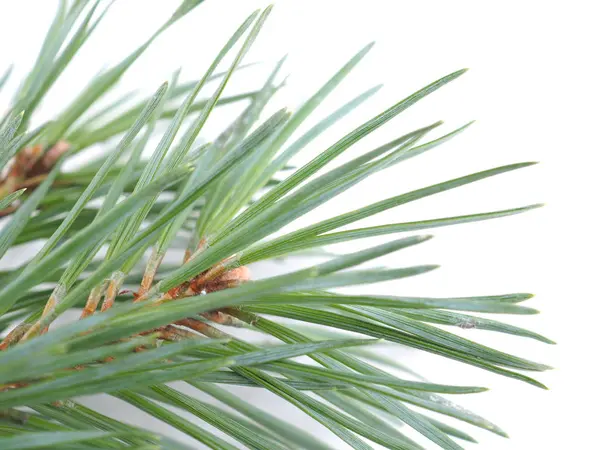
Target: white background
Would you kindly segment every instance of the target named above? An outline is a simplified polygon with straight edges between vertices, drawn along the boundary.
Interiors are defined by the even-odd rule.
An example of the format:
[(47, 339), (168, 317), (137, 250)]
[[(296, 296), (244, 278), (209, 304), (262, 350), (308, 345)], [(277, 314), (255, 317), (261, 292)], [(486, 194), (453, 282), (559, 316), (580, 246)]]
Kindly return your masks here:
[[(279, 0), (246, 62), (263, 60), (264, 64), (237, 77), (228, 93), (257, 87), (275, 60), (289, 52), (283, 72), (291, 74), (286, 88), (276, 99), (272, 111), (284, 105), (294, 109), (361, 47), (374, 39), (378, 43), (364, 61), (317, 112), (314, 121), (374, 84), (385, 83), (382, 91), (311, 146), (303, 161), (369, 118), (428, 83), (458, 68), (471, 67), (467, 74), (409, 110), (349, 152), (348, 158), (412, 129), (443, 118), (446, 132), (475, 118), (478, 122), (454, 141), (388, 171), (313, 213), (304, 223), (409, 190), (503, 164), (533, 160), (541, 164), (388, 211), (364, 224), (397, 222), (487, 211), (542, 202), (548, 206), (521, 216), (433, 231), (436, 239), (383, 260), (390, 267), (434, 262), (443, 266), (429, 275), (379, 286), (380, 292), (444, 296), (477, 295), (525, 291), (538, 294), (530, 303), (544, 314), (506, 319), (557, 340), (557, 347), (475, 330), (467, 330), (464, 335), (554, 366), (556, 370), (537, 376), (552, 389), (548, 392), (428, 355), (410, 351), (394, 354), (434, 381), (492, 386), (491, 392), (456, 400), (502, 426), (511, 436), (510, 442), (474, 429), (484, 449), (595, 448), (594, 426), (597, 372), (592, 371), (597, 357), (597, 229), (596, 213), (599, 87), (597, 15), (592, 1), (515, 1), (493, 2), (461, 1), (403, 1)], [(210, 0), (160, 38), (121, 81), (119, 92), (137, 89), (148, 94), (181, 66), (183, 80), (198, 78), (231, 33), (253, 9), (269, 3), (256, 0)], [(120, 60), (156, 28), (177, 5), (178, 1), (120, 0), (49, 96), (37, 120), (51, 118), (102, 68)], [(41, 0), (0, 1), (0, 71), (12, 61), (17, 65), (12, 84), (28, 69), (54, 12), (56, 2)], [(210, 139), (232, 117), (233, 109), (217, 112), (203, 136)], [(296, 424), (323, 432), (321, 428), (289, 407), (279, 414), (290, 414)], [(9, 101), (6, 88), (0, 99), (0, 109)], [(346, 448), (332, 437), (334, 448)]]

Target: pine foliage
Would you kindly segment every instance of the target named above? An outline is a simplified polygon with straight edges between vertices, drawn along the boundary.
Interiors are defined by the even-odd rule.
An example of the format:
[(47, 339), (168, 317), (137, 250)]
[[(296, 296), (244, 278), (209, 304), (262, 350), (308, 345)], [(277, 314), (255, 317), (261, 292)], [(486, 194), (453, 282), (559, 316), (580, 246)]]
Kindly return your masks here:
[[(369, 349), (377, 343), (409, 347), (450, 359), (543, 388), (529, 373), (545, 371), (548, 366), (460, 337), (451, 327), (480, 329), (553, 343), (541, 335), (478, 314), (534, 314), (538, 312), (522, 304), (532, 296), (526, 293), (439, 298), (354, 294), (340, 288), (376, 283), (424, 274), (438, 267), (431, 265), (391, 268), (363, 268), (361, 264), (429, 240), (430, 236), (405, 233), (521, 214), (540, 205), (409, 222), (361, 226), (359, 221), (407, 203), (531, 165), (527, 162), (497, 167), (403, 193), (385, 192), (389, 197), (283, 234), (279, 230), (364, 180), (454, 138), (470, 125), (440, 133), (440, 122), (429, 124), (338, 165), (336, 158), (420, 100), (464, 74), (464, 69), (444, 76), (396, 103), (323, 149), (315, 149), (313, 140), (376, 93), (378, 86), (357, 95), (315, 124), (312, 114), (369, 52), (371, 44), (360, 50), (293, 113), (284, 109), (266, 118), (262, 111), (281, 86), (282, 59), (262, 86), (251, 92), (227, 96), (226, 88), (231, 78), (242, 76), (248, 54), (272, 8), (254, 12), (233, 33), (201, 77), (193, 83), (179, 82), (177, 73), (147, 98), (124, 96), (97, 108), (126, 72), (161, 33), (195, 10), (202, 0), (184, 0), (159, 29), (125, 59), (94, 78), (52, 121), (32, 128), (38, 106), (102, 20), (110, 6), (99, 0), (61, 1), (34, 64), (16, 92), (10, 109), (0, 121), (0, 216), (0, 257), (8, 258), (16, 247), (39, 241), (42, 249), (20, 266), (0, 272), (0, 448), (6, 450), (48, 448), (181, 449), (190, 447), (157, 433), (122, 422), (83, 405), (77, 397), (103, 393), (123, 401), (188, 435), (198, 443), (192, 448), (282, 450), (331, 448), (309, 432), (235, 394), (228, 386), (246, 386), (275, 394), (324, 426), (353, 449), (366, 450), (377, 444), (387, 449), (462, 448), (460, 441), (475, 441), (459, 422), (505, 436), (500, 427), (446, 399), (446, 395), (480, 393), (484, 387), (444, 384), (443, 371), (431, 382), (416, 376), (414, 371)], [(204, 127), (214, 109), (240, 101), (247, 106), (214, 141), (200, 144)], [(311, 257), (309, 266), (253, 281), (247, 267), (255, 262), (301, 256)], [(328, 254), (328, 245), (387, 235), (385, 243), (347, 254)], [(103, 156), (66, 172), (64, 163), (96, 146), (104, 149)], [(58, 327), (53, 322), (72, 308), (80, 308), (82, 318)], [(318, 156), (299, 167), (293, 167), (294, 156), (308, 149)], [(427, 439), (416, 442), (404, 431), (411, 428)], [(251, 330), (264, 338), (256, 342), (239, 331)], [(181, 264), (163, 262), (166, 254), (179, 256)], [(0, 76), (0, 89), (10, 76), (10, 69)], [(194, 391), (213, 398), (214, 402), (203, 401)], [(313, 126), (299, 135), (302, 124)]]

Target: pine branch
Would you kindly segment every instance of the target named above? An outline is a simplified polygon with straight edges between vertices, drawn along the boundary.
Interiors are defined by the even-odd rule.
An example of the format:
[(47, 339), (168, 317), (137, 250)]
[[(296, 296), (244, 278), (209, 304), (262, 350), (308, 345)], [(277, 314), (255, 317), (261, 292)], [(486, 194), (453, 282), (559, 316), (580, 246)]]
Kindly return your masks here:
[[(489, 169), (403, 193), (385, 193), (389, 197), (280, 235), (275, 233), (361, 182), (457, 137), (471, 124), (443, 133), (437, 120), (331, 168), (353, 146), (427, 96), (466, 73), (461, 69), (430, 83), (354, 129), (300, 168), (291, 165), (293, 158), (314, 144), (316, 138), (376, 94), (379, 86), (358, 94), (298, 136), (298, 130), (365, 57), (373, 44), (363, 47), (292, 114), (283, 108), (267, 118), (262, 113), (286, 82), (280, 80), (285, 58), (279, 60), (261, 87), (239, 95), (228, 94), (228, 84), (240, 71), (272, 8), (250, 14), (194, 83), (179, 82), (177, 73), (146, 99), (127, 94), (98, 109), (97, 105), (162, 32), (194, 10), (201, 0), (184, 0), (167, 21), (122, 61), (99, 76), (49, 123), (30, 129), (47, 94), (110, 10), (96, 0), (61, 1), (37, 58), (0, 123), (0, 217), (0, 257), (20, 245), (42, 240), (41, 250), (21, 266), (0, 272), (0, 448), (188, 448), (172, 439), (127, 424), (75, 402), (74, 397), (107, 393), (179, 430), (209, 449), (328, 449), (317, 437), (227, 390), (227, 386), (245, 386), (274, 394), (318, 422), (353, 449), (371, 449), (370, 441), (392, 450), (424, 448), (398, 427), (404, 423), (438, 448), (460, 450), (459, 440), (475, 442), (469, 433), (428, 415), (431, 411), (506, 437), (506, 433), (496, 425), (440, 396), (475, 394), (487, 388), (444, 383), (443, 370), (434, 382), (419, 377), (417, 368), (383, 358), (372, 348), (377, 345), (406, 346), (543, 388), (544, 384), (528, 375), (551, 367), (466, 339), (452, 330), (474, 328), (554, 344), (543, 335), (478, 314), (533, 315), (538, 311), (521, 304), (532, 296), (525, 293), (438, 298), (412, 296), (338, 293), (335, 289), (421, 276), (439, 267), (432, 265), (369, 269), (362, 266), (382, 256), (429, 241), (429, 235), (396, 238), (347, 254), (330, 254), (327, 247), (336, 243), (506, 217), (532, 210), (540, 205), (407, 222), (341, 228), (401, 205), (532, 165), (529, 161)], [(258, 261), (317, 255), (326, 260), (288, 273), (254, 281), (249, 265)], [(247, 106), (213, 142), (199, 144), (206, 123), (217, 106), (243, 101)], [(103, 148), (103, 155), (68, 173), (61, 166), (76, 155), (86, 155), (93, 144)], [(80, 319), (55, 328), (54, 321), (72, 308), (82, 308)], [(264, 336), (263, 342), (245, 338), (240, 329)], [(218, 402), (215, 406), (196, 397), (202, 391)], [(165, 385), (173, 381), (185, 381), (186, 391)], [(10, 67), (0, 78), (1, 89), (10, 75)], [(223, 60), (232, 61), (225, 71), (217, 72)], [(167, 263), (171, 254), (183, 263)], [(167, 122), (165, 132), (155, 125)]]

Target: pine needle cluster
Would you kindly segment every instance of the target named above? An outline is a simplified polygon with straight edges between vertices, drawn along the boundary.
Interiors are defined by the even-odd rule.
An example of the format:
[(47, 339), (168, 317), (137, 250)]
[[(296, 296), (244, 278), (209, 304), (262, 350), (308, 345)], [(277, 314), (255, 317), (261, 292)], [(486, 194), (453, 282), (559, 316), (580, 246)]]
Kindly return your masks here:
[[(469, 126), (440, 133), (441, 122), (432, 123), (337, 165), (336, 158), (420, 100), (465, 73), (463, 69), (444, 76), (398, 102), (323, 149), (315, 149), (312, 141), (376, 93), (379, 86), (360, 93), (318, 122), (310, 121), (314, 111), (370, 51), (371, 44), (360, 50), (293, 113), (283, 109), (266, 118), (262, 111), (281, 86), (281, 60), (261, 87), (249, 93), (224, 96), (230, 77), (243, 75), (245, 60), (272, 8), (255, 12), (239, 26), (198, 81), (181, 83), (176, 75), (147, 98), (122, 97), (97, 108), (126, 72), (161, 33), (192, 12), (202, 0), (184, 0), (160, 28), (124, 60), (95, 77), (52, 121), (32, 128), (38, 106), (102, 20), (110, 6), (99, 0), (61, 1), (33, 67), (22, 82), (0, 124), (0, 258), (24, 243), (43, 242), (40, 250), (27, 261), (0, 274), (0, 449), (191, 448), (166, 436), (122, 422), (83, 405), (78, 397), (103, 393), (124, 401), (195, 439), (197, 448), (278, 450), (331, 448), (309, 432), (231, 392), (229, 385), (252, 387), (277, 395), (324, 426), (353, 449), (366, 450), (376, 444), (387, 449), (462, 448), (460, 441), (475, 441), (462, 425), (506, 435), (498, 426), (448, 400), (445, 396), (483, 392), (484, 387), (443, 384), (443, 370), (436, 381), (422, 380), (397, 360), (385, 360), (369, 347), (382, 341), (439, 355), (441, 367), (446, 358), (543, 388), (542, 384), (525, 373), (545, 371), (549, 367), (469, 340), (449, 328), (475, 328), (553, 343), (539, 334), (492, 319), (488, 315), (537, 313), (522, 303), (532, 296), (525, 293), (443, 298), (341, 293), (339, 289), (421, 275), (438, 268), (434, 265), (365, 269), (361, 264), (428, 240), (431, 236), (405, 233), (503, 217), (525, 212), (540, 205), (427, 220), (360, 227), (361, 220), (407, 203), (531, 165), (527, 162), (493, 168), (403, 193), (385, 192), (390, 197), (283, 234), (279, 230), (364, 180), (451, 140)], [(255, 281), (248, 267), (255, 262), (300, 256), (320, 256), (310, 266)], [(215, 107), (244, 101), (245, 110), (212, 142), (199, 144), (203, 129)], [(347, 254), (327, 254), (328, 245), (386, 235), (387, 242)], [(96, 146), (104, 149), (103, 156), (66, 172), (64, 163)], [(55, 320), (73, 307), (80, 310), (81, 318), (57, 328)], [(318, 155), (299, 168), (292, 165), (293, 158), (307, 148)], [(242, 336), (240, 328), (266, 337), (259, 344)], [(179, 255), (179, 264), (166, 263), (166, 253)], [(175, 380), (187, 384), (185, 391), (167, 384)], [(202, 392), (216, 401), (206, 402), (190, 391)], [(10, 68), (0, 79), (1, 89), (10, 75)], [(301, 124), (315, 125), (299, 135)]]

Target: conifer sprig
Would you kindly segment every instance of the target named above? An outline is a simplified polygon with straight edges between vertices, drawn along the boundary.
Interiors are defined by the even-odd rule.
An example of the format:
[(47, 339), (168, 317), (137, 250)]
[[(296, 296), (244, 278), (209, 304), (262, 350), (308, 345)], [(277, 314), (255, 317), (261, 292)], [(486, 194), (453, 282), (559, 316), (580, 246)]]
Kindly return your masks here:
[[(522, 293), (439, 298), (394, 295), (342, 294), (335, 289), (422, 275), (437, 268), (433, 265), (373, 269), (360, 266), (382, 256), (429, 241), (430, 234), (397, 238), (396, 234), (505, 217), (534, 209), (540, 205), (407, 222), (362, 226), (359, 221), (398, 206), (528, 166), (528, 161), (489, 169), (403, 193), (389, 191), (387, 198), (274, 237), (281, 229), (368, 178), (453, 139), (471, 125), (440, 133), (440, 121), (398, 137), (332, 169), (335, 159), (420, 100), (464, 74), (463, 69), (444, 76), (390, 106), (325, 149), (314, 149), (314, 139), (379, 91), (379, 85), (357, 95), (300, 135), (296, 132), (367, 54), (373, 45), (366, 45), (293, 114), (285, 108), (266, 118), (262, 111), (282, 84), (283, 57), (262, 86), (237, 96), (226, 92), (231, 77), (243, 76), (251, 48), (272, 8), (252, 13), (235, 31), (197, 82), (181, 83), (177, 73), (150, 96), (129, 106), (131, 95), (121, 97), (101, 108), (95, 107), (160, 34), (199, 6), (202, 0), (185, 0), (154, 34), (118, 64), (98, 76), (50, 122), (32, 129), (39, 104), (109, 11), (110, 1), (62, 0), (37, 57), (0, 124), (0, 215), (0, 257), (20, 245), (42, 240), (41, 250), (20, 266), (0, 272), (0, 449), (66, 448), (190, 448), (164, 436), (122, 422), (80, 404), (76, 397), (103, 393), (126, 402), (193, 438), (200, 445), (213, 449), (331, 449), (309, 432), (227, 390), (227, 385), (246, 386), (273, 393), (316, 420), (352, 448), (366, 450), (374, 443), (390, 449), (423, 449), (400, 425), (407, 424), (436, 448), (461, 449), (460, 441), (476, 441), (470, 434), (440, 420), (440, 414), (506, 437), (500, 427), (440, 396), (480, 393), (485, 387), (444, 384), (443, 376), (431, 381), (419, 378), (417, 368), (382, 359), (371, 347), (379, 342), (407, 346), (544, 388), (529, 372), (543, 372), (550, 367), (464, 338), (448, 327), (475, 328), (553, 343), (543, 335), (477, 314), (534, 314), (538, 311), (521, 304), (532, 296)], [(316, 253), (327, 260), (280, 275), (253, 281), (248, 265), (260, 261)], [(200, 145), (199, 138), (215, 107), (241, 101), (248, 105), (214, 141)], [(324, 252), (323, 246), (376, 236), (389, 236), (388, 242), (343, 255)], [(104, 156), (67, 173), (63, 163), (94, 145), (103, 146)], [(52, 323), (70, 308), (83, 308), (80, 319), (57, 328)], [(301, 167), (292, 166), (294, 157), (308, 147), (318, 155)], [(241, 327), (263, 335), (270, 343), (251, 341), (238, 332)], [(164, 263), (167, 252), (179, 255), (181, 264)], [(218, 401), (210, 404), (189, 393), (194, 390)], [(174, 381), (186, 382), (186, 392), (165, 384)], [(12, 73), (9, 67), (0, 78), (0, 89)], [(226, 70), (218, 72), (225, 57), (233, 58)], [(158, 121), (166, 123), (166, 131), (159, 133)]]

